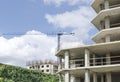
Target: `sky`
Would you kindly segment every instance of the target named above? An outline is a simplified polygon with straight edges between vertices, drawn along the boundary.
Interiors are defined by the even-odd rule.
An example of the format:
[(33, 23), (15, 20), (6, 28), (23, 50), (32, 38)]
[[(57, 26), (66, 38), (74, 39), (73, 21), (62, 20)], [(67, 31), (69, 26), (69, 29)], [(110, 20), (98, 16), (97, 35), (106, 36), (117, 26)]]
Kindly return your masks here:
[(61, 36), (61, 49), (64, 48), (75, 47), (79, 46), (93, 44), (94, 42), (90, 39), (98, 32), (97, 29), (91, 24), (91, 20), (96, 16), (96, 14), (92, 8), (91, 9), (92, 0), (0, 0), (0, 62), (2, 63), (19, 66), (24, 67), (25, 67), (26, 63), (26, 61), (51, 59), (56, 61), (55, 53), (57, 45), (57, 38), (56, 34), (59, 32), (70, 33), (76, 33), (73, 35), (65, 35)]

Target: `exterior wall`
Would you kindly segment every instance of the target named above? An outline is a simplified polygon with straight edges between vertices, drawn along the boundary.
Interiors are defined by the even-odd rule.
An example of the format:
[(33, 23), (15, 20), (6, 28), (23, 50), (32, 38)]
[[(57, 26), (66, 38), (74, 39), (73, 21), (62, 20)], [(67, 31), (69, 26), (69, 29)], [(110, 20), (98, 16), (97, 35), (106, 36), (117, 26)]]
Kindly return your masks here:
[(57, 65), (49, 64), (39, 64), (41, 65), (33, 66), (27, 66), (28, 69), (39, 70), (40, 70), (45, 73), (51, 74), (55, 74), (56, 73), (55, 69), (56, 71), (56, 67), (54, 70), (54, 66), (55, 66)]

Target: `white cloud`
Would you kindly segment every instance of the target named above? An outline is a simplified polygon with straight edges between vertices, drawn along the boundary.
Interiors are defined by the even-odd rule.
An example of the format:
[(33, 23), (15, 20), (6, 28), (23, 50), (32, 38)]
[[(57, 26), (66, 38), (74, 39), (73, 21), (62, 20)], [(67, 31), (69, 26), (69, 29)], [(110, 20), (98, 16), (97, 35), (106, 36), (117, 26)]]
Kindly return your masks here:
[[(7, 39), (3, 37), (0, 37), (0, 62), (2, 63), (13, 64), (11, 65), (25, 66), (27, 60), (39, 60), (52, 59), (56, 60), (55, 53), (56, 43), (56, 39), (55, 37), (51, 37), (44, 34), (40, 32), (34, 31), (30, 31), (28, 32), (24, 35), (19, 37), (15, 37), (10, 39)], [(31, 35), (31, 33), (34, 34), (36, 35)]]
[[(45, 60), (47, 59), (54, 60), (56, 61), (57, 57), (56, 59), (55, 53), (57, 44), (56, 37), (47, 36), (47, 35), (38, 31), (36, 31), (32, 30), (34, 31), (29, 31), (24, 35), (18, 37), (14, 37), (10, 39), (7, 39), (3, 37), (0, 37), (0, 62), (2, 63), (14, 65), (25, 67), (26, 61), (39, 60)], [(70, 45), (70, 40), (66, 45), (65, 43), (63, 47), (62, 45), (62, 48), (75, 47), (77, 45), (77, 42), (71, 43)], [(76, 45), (74, 45), (75, 43)]]
[(51, 4), (55, 4), (53, 5), (59, 6), (64, 2), (67, 0), (44, 0), (44, 3), (50, 5)]
[[(72, 12), (67, 12), (69, 11), (60, 14), (50, 15), (51, 14), (46, 14), (45, 18), (47, 19), (48, 23), (52, 24), (58, 28), (64, 28), (62, 29), (67, 28), (72, 28), (74, 33), (76, 34), (74, 38), (71, 39), (73, 39), (77, 37), (77, 41), (76, 39), (77, 42), (81, 42), (82, 45), (84, 41), (90, 37), (89, 34), (90, 29), (91, 31), (91, 22), (90, 22), (91, 20), (94, 16), (94, 14), (91, 8), (89, 7), (81, 6), (79, 9), (71, 11)], [(67, 39), (66, 42), (68, 41)]]
[(59, 6), (64, 3), (65, 3), (69, 5), (84, 4), (90, 4), (92, 0), (43, 0), (45, 4), (51, 5), (52, 4), (57, 5), (55, 6)]

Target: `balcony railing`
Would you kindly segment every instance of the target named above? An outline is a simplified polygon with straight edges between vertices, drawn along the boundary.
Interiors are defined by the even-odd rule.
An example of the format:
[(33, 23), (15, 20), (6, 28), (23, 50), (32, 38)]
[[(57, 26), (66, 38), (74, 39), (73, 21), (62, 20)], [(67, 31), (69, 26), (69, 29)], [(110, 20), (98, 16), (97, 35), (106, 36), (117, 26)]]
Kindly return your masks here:
[[(110, 57), (101, 57), (93, 59), (93, 58), (90, 59), (91, 63), (90, 61), (90, 66), (104, 65), (109, 65), (116, 64), (120, 64), (120, 56), (112, 56)], [(95, 62), (92, 61), (95, 60)], [(106, 61), (109, 60), (111, 61)]]
[(116, 4), (118, 5), (113, 5), (109, 7), (111, 8), (120, 7), (120, 4)]
[(83, 67), (84, 65), (84, 59), (77, 59), (75, 60), (70, 60), (70, 68), (79, 67)]
[(111, 28), (116, 27), (120, 27), (120, 23), (115, 23), (110, 25)]
[[(120, 64), (120, 56), (113, 56), (109, 57), (102, 57), (94, 58), (90, 58), (90, 66), (96, 66), (103, 65), (107, 65)], [(82, 67), (86, 66), (84, 64), (84, 59), (78, 59), (76, 60), (70, 60), (70, 68)], [(111, 60), (109, 61), (106, 60)]]

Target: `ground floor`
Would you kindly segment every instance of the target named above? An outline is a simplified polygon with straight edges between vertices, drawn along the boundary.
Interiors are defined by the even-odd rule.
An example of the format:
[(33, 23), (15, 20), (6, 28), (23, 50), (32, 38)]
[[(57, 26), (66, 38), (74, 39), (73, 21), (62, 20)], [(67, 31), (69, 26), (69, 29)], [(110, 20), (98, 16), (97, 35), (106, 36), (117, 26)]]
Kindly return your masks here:
[(79, 77), (79, 75), (72, 75), (66, 72), (64, 76), (63, 74), (64, 81), (67, 82), (120, 82), (120, 71), (116, 71), (118, 72), (113, 72), (99, 73), (93, 73), (89, 75), (85, 74), (81, 75), (81, 73)]

